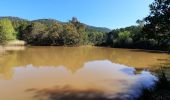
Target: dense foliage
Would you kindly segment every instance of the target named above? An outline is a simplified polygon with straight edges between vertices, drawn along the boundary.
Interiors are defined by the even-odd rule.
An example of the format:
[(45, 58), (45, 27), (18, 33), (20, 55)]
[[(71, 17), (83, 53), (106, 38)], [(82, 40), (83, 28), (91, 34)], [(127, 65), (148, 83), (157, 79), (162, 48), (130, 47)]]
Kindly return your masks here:
[(42, 19), (31, 21), (15, 17), (0, 17), (0, 20), (8, 19), (10, 22), (13, 28), (14, 30), (15, 28), (16, 33), (15, 35), (17, 39), (26, 41), (28, 43), (26, 44), (35, 45), (57, 45), (55, 46), (64, 45), (70, 46), (89, 45), (87, 44), (94, 45), (100, 45), (104, 43), (105, 40), (106, 42), (106, 32), (108, 32), (110, 30), (106, 28), (95, 27), (91, 26), (81, 23), (74, 17), (68, 22), (62, 22), (52, 19)]
[(150, 14), (147, 18), (146, 16), (145, 21), (146, 23), (143, 29), (143, 37), (148, 40), (152, 40), (154, 42), (155, 46), (157, 46), (159, 48), (164, 49), (168, 48), (169, 45), (170, 47), (170, 0), (155, 0), (150, 6)]
[(6, 19), (2, 19), (1, 21), (0, 19), (0, 43), (4, 43), (10, 40), (12, 40), (16, 38), (15, 35), (16, 37), (16, 33), (14, 29), (10, 20)]
[(107, 34), (107, 40), (106, 44), (112, 47), (117, 47), (132, 48), (143, 48), (141, 47), (145, 48), (144, 46), (145, 44), (143, 42), (142, 35), (141, 30), (142, 32), (142, 28), (139, 24), (138, 26), (132, 26), (124, 28), (116, 29), (112, 31)]
[(137, 20), (138, 26), (134, 26), (118, 29), (111, 31), (108, 35), (107, 43), (106, 44), (112, 47), (120, 47), (137, 48), (150, 49), (165, 50), (170, 49), (170, 0), (155, 0), (150, 6), (150, 15), (145, 18), (144, 19), (143, 21), (139, 20)]

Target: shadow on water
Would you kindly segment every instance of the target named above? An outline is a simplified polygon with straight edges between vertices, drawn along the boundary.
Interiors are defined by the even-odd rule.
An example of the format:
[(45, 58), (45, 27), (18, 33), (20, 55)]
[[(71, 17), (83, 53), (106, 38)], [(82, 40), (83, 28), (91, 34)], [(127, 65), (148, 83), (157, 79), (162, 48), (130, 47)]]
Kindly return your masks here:
[(66, 86), (62, 88), (50, 89), (42, 89), (44, 90), (30, 89), (26, 90), (26, 92), (32, 92), (36, 94), (33, 97), (33, 99), (40, 100), (112, 100), (110, 99), (105, 97), (104, 93), (101, 91), (97, 91), (92, 89), (90, 90), (91, 89), (87, 90), (75, 90), (68, 86)]
[(133, 98), (128, 95), (126, 96), (125, 94), (121, 93), (117, 93), (116, 95), (108, 94), (104, 93), (104, 91), (93, 89), (80, 90), (76, 90), (71, 87), (67, 85), (63, 87), (58, 88), (60, 87), (53, 89), (47, 89), (39, 90), (34, 88), (26, 90), (26, 92), (30, 92), (35, 94), (32, 98), (36, 100), (136, 100)]
[(160, 53), (158, 54), (163, 53), (164, 54), (168, 52), (164, 51), (155, 50), (151, 50), (139, 49), (131, 49), (131, 51), (136, 52), (142, 52), (155, 53)]

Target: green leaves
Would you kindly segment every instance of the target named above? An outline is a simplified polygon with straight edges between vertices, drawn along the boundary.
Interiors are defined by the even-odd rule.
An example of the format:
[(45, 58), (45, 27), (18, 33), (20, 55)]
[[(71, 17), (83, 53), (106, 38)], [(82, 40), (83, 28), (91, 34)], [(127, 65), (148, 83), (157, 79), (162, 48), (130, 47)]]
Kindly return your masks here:
[(16, 33), (14, 29), (10, 20), (6, 19), (1, 19), (0, 22), (0, 43), (2, 43), (7, 42), (7, 41), (16, 39)]
[(147, 18), (146, 16), (145, 21), (146, 23), (143, 29), (143, 31), (145, 38), (149, 39), (153, 39), (157, 41), (157, 45), (162, 48), (166, 48), (166, 46), (170, 40), (170, 0), (155, 0), (150, 6), (150, 14)]
[(78, 45), (80, 41), (79, 38), (80, 38), (80, 34), (78, 33), (76, 28), (73, 24), (69, 23), (70, 24), (66, 24), (64, 27), (64, 33), (63, 31), (64, 37), (63, 35), (64, 40), (64, 44), (67, 45)]
[(128, 39), (131, 35), (132, 34), (128, 31), (122, 31), (124, 32), (119, 32), (118, 35), (118, 39), (123, 40), (124, 40)]

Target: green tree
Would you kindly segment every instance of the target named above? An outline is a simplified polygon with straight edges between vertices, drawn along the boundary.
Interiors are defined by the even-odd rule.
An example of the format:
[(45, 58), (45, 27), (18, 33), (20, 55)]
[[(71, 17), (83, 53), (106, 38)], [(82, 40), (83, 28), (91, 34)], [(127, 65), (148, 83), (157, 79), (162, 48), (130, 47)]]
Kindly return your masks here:
[(6, 19), (1, 19), (0, 22), (0, 43), (3, 43), (10, 40), (16, 39), (16, 33), (14, 29), (10, 20)]
[(47, 38), (46, 27), (45, 25), (38, 22), (34, 22), (32, 23), (30, 24), (32, 25), (28, 25), (23, 32), (22, 36), (23, 40), (24, 40), (29, 44), (40, 45), (44, 42), (46, 41), (42, 41), (46, 38)]
[(79, 39), (80, 35), (77, 31), (76, 27), (71, 23), (67, 23), (69, 24), (64, 25), (63, 37), (64, 45), (79, 45), (80, 41), (80, 37)]
[(131, 33), (127, 31), (122, 31), (124, 32), (119, 32), (118, 35), (119, 40), (125, 40), (131, 36)]
[(20, 22), (16, 28), (17, 34), (17, 39), (22, 40), (23, 39), (22, 35), (25, 34), (23, 32), (27, 27), (29, 24), (28, 22), (24, 21), (23, 20), (21, 24)]
[(75, 26), (77, 31), (79, 35), (79, 41), (80, 39), (79, 44), (81, 45), (86, 44), (87, 40), (87, 37), (86, 28), (84, 24), (79, 22), (77, 18), (75, 17), (73, 17), (71, 21), (70, 19), (70, 23), (74, 25)]
[(143, 33), (144, 38), (149, 39), (153, 39), (158, 43), (156, 44), (160, 47), (165, 47), (165, 45), (167, 45), (170, 40), (170, 0), (155, 0), (150, 6), (150, 14), (149, 16), (145, 18), (145, 25), (143, 29), (143, 31), (144, 35)]
[(64, 45), (64, 42), (62, 34), (63, 36), (63, 26), (60, 24), (56, 24), (58, 23), (54, 24), (53, 26), (49, 27), (47, 31), (48, 31), (48, 37), (51, 45)]
[(90, 31), (88, 34), (90, 44), (95, 45), (103, 45), (106, 41), (106, 33), (95, 31)]
[(124, 32), (119, 32), (118, 35), (117, 39), (115, 39), (117, 40), (113, 42), (117, 42), (117, 44), (120, 48), (121, 46), (124, 47), (129, 47), (129, 45), (131, 45), (133, 41), (132, 36), (132, 34), (128, 31), (122, 31)]

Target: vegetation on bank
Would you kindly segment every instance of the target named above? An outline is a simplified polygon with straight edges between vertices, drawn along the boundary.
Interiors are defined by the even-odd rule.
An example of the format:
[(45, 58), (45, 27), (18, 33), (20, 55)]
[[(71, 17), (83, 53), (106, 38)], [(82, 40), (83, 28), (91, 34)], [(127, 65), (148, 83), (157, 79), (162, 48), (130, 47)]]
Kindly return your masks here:
[(146, 49), (154, 49), (165, 50), (170, 49), (170, 0), (154, 0), (154, 1), (150, 6), (150, 15), (143, 19), (143, 20), (137, 20), (138, 26), (134, 26), (118, 29), (111, 31), (108, 35), (107, 44), (113, 47), (139, 48)]
[(155, 87), (154, 87), (150, 89), (143, 89), (142, 95), (137, 99), (140, 100), (170, 100), (170, 82), (168, 78), (167, 78), (165, 73), (162, 68), (161, 68), (157, 74), (158, 74), (158, 81), (156, 83)]
[(125, 28), (115, 29), (111, 31), (109, 29), (105, 28), (95, 27), (84, 24), (78, 21), (77, 18), (73, 17), (69, 22), (61, 22), (56, 20), (50, 19), (42, 19), (31, 21), (26, 20), (24, 19), (13, 17), (1, 17), (0, 20), (0, 43), (4, 43), (6, 41), (14, 39), (25, 40), (28, 44), (33, 45), (45, 45), (64, 46), (62, 45), (71, 46), (90, 45), (105, 46), (125, 48), (138, 48), (147, 49), (166, 50), (170, 49), (170, 12), (170, 1), (168, 0), (155, 0), (150, 6), (150, 15), (143, 19), (144, 20), (139, 20), (137, 21), (138, 25), (134, 26), (130, 26)]
[(4, 43), (8, 41), (13, 40), (16, 38), (16, 33), (14, 29), (10, 20), (6, 19), (2, 19), (1, 21), (0, 19), (0, 43)]
[[(2, 17), (0, 20), (5, 21), (3, 20), (7, 20), (12, 23), (13, 26), (12, 29), (15, 29), (16, 33), (15, 32), (16, 39), (23, 40), (27, 42), (28, 44), (33, 45), (45, 45), (64, 46), (62, 45), (72, 46), (89, 45), (100, 45), (105, 42), (106, 38), (106, 32), (109, 32), (110, 30), (106, 28), (95, 27), (89, 26), (79, 22), (77, 19), (78, 18), (73, 17), (69, 22), (60, 22), (55, 20), (49, 19), (43, 19), (32, 21), (30, 21), (14, 17)], [(1, 43), (5, 42), (4, 41), (3, 39)], [(11, 34), (14, 34), (14, 32), (11, 32)], [(7, 33), (2, 33), (5, 34)]]

